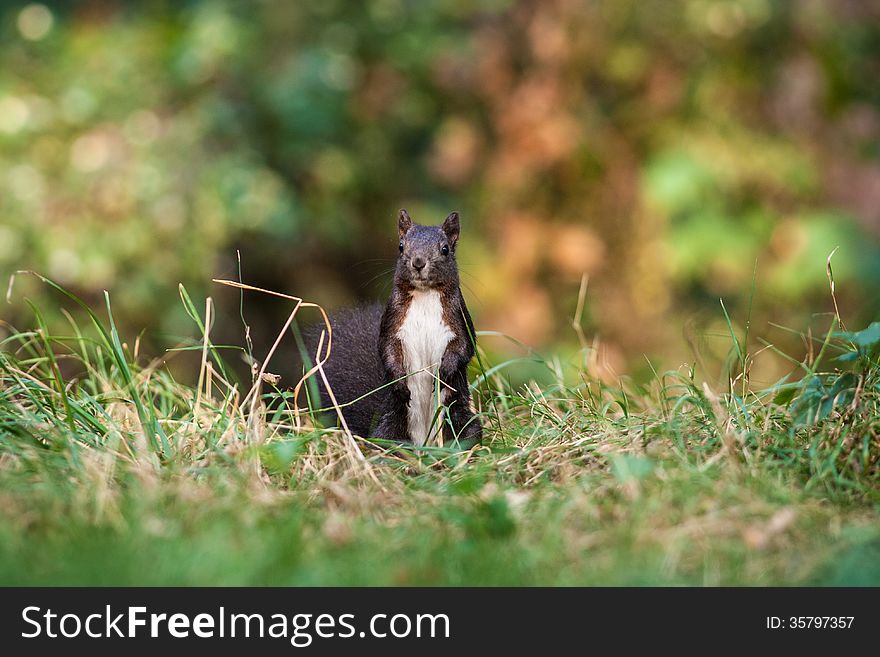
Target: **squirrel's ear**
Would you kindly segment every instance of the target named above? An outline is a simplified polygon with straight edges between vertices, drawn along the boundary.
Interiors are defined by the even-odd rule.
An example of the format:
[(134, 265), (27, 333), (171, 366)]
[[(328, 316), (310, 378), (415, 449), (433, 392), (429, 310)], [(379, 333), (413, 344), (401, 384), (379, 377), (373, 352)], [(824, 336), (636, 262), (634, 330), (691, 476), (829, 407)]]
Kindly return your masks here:
[(408, 232), (412, 225), (412, 221), (410, 217), (405, 209), (401, 209), (399, 212), (398, 223), (399, 234), (401, 238)]
[(458, 241), (460, 230), (460, 225), (459, 214), (456, 212), (451, 212), (446, 218), (442, 226), (443, 231), (452, 245), (454, 245)]

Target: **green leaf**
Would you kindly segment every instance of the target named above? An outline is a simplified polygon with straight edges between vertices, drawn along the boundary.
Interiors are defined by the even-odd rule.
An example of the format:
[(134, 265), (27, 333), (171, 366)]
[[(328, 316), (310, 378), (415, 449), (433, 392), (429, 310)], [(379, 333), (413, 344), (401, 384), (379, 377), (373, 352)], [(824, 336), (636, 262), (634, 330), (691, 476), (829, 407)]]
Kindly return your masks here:
[(861, 349), (868, 351), (880, 347), (880, 321), (875, 321), (866, 328), (860, 331), (854, 332), (837, 332), (835, 336), (853, 343)]
[(612, 456), (612, 466), (614, 475), (622, 484), (632, 480), (639, 480), (643, 479), (652, 473), (655, 465), (651, 459), (624, 454)]
[(287, 471), (291, 465), (300, 455), (304, 453), (307, 445), (311, 441), (311, 436), (307, 435), (305, 436), (299, 436), (290, 440), (281, 440), (270, 443), (264, 447), (261, 454), (263, 463), (271, 473), (276, 474)]
[(836, 406), (844, 406), (852, 401), (858, 378), (850, 372), (845, 372), (829, 381), (827, 386), (820, 375), (815, 375), (807, 379), (801, 393), (793, 402), (790, 409), (795, 425), (808, 426), (818, 423), (827, 418)]

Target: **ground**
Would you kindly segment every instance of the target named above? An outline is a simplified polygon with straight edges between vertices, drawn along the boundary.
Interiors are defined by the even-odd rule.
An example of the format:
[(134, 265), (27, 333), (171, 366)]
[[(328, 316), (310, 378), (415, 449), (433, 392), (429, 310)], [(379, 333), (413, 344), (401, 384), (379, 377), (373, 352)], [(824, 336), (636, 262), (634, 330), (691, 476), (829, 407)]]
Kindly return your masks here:
[(370, 444), (339, 429), (315, 427), (302, 400), (273, 392), (270, 376), (257, 387), (231, 383), (207, 336), (202, 342), (197, 387), (176, 382), (161, 360), (148, 362), (122, 342), (112, 322), (93, 314), (90, 329), (52, 337), (38, 320), (36, 331), (10, 333), (0, 350), (0, 584), (15, 585), (880, 585), (878, 366), (872, 334), (829, 331), (822, 344), (848, 367), (845, 372), (816, 361), (801, 363), (801, 376), (768, 390), (752, 391), (747, 384), (748, 354), (726, 390), (716, 391), (684, 370), (660, 375), (649, 385), (607, 385), (573, 363), (575, 383), (552, 362), (558, 380), (512, 387), (502, 369), (474, 363), (474, 387), (485, 428), (484, 445), (463, 451), (452, 445), (422, 449)]

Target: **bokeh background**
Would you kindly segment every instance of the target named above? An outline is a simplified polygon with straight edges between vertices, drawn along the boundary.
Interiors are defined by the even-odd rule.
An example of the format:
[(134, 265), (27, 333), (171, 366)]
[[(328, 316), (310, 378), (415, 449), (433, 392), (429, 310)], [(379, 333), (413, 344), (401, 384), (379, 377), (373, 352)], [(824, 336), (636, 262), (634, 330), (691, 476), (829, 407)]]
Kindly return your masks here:
[[(396, 210), (405, 206), (417, 221), (437, 224), (453, 208), (464, 217), (460, 259), (467, 296), (479, 329), (501, 331), (538, 349), (572, 358), (580, 345), (571, 325), (582, 274), (590, 276), (583, 326), (597, 347), (593, 365), (603, 371), (645, 375), (647, 355), (667, 368), (694, 361), (711, 370), (730, 350), (720, 297), (741, 331), (751, 308), (750, 336), (766, 338), (795, 356), (804, 351), (802, 338), (781, 328), (826, 330), (832, 306), (824, 264), (831, 250), (841, 312), (854, 329), (877, 317), (880, 304), (880, 3), (851, 0), (656, 0), (590, 0), (150, 1), (91, 1), (0, 4), (0, 274), (34, 268), (100, 308), (109, 289), (116, 319), (130, 340), (141, 331), (144, 351), (155, 354), (195, 332), (178, 298), (178, 283), (217, 300), (216, 340), (241, 345), (243, 332), (237, 293), (211, 284), (211, 277), (237, 278), (239, 251), (243, 280), (335, 307), (386, 295), (396, 251)], [(22, 329), (34, 324), (25, 297), (37, 303), (51, 322), (61, 322), (62, 299), (34, 280), (19, 278), (0, 317)], [(245, 296), (244, 309), (259, 354), (289, 310), (271, 298)], [(791, 366), (768, 351), (752, 375), (768, 383)], [(484, 340), (491, 353), (519, 349), (503, 339)]]

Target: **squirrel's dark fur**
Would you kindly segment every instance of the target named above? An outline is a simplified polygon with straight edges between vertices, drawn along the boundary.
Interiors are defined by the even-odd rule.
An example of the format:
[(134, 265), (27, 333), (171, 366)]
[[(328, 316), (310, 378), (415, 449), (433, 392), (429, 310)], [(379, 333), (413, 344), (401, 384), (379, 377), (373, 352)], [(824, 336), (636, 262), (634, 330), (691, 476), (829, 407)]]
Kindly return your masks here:
[[(450, 214), (441, 227), (414, 224), (404, 209), (398, 217), (400, 244), (393, 289), (385, 308), (377, 304), (339, 311), (331, 315), (332, 349), (324, 370), (339, 405), (365, 398), (343, 408), (343, 416), (352, 432), (364, 436), (401, 440), (424, 444), (442, 426), (444, 445), (456, 440), (467, 446), (481, 442), (481, 424), (470, 407), (467, 367), (475, 352), (475, 334), (473, 324), (460, 289), (455, 253), (459, 235), (459, 218), (457, 213)], [(307, 350), (314, 357), (322, 326), (307, 329), (304, 336)], [(332, 404), (324, 385), (319, 383), (322, 406), (328, 408)], [(438, 401), (442, 401), (443, 413), (436, 412)]]

